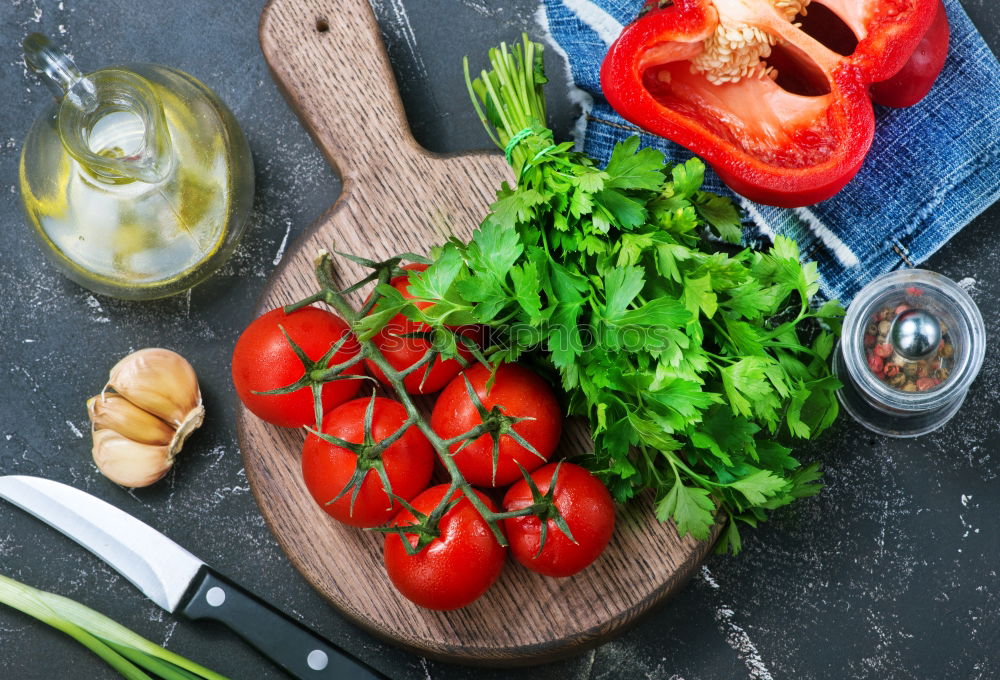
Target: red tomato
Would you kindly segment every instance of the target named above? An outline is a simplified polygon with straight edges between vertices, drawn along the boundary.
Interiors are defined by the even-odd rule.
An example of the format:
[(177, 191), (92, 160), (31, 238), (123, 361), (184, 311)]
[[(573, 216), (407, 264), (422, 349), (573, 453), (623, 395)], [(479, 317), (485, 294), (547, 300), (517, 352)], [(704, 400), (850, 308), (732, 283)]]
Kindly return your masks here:
[[(358, 456), (354, 452), (328, 442), (310, 433), (303, 444), (302, 467), (305, 484), (315, 500), (326, 512), (339, 521), (358, 527), (372, 527), (385, 524), (400, 510), (400, 506), (391, 502), (376, 469), (368, 469), (351, 509), (351, 497), (355, 489), (350, 490), (334, 502), (329, 504), (347, 485), (358, 465)], [(427, 487), (433, 470), (435, 456), (431, 444), (416, 426), (411, 425), (400, 438), (379, 454), (393, 494), (409, 501)], [(370, 398), (358, 398), (341, 405), (325, 415), (322, 431), (350, 443), (361, 444), (364, 440), (364, 419)], [(406, 409), (399, 402), (376, 396), (373, 410), (372, 435), (376, 444), (394, 434), (407, 419)]]
[[(559, 464), (553, 502), (569, 528), (576, 542), (571, 541), (556, 525), (552, 519), (547, 519), (546, 540), (540, 554), (542, 524), (538, 517), (531, 515), (504, 520), (504, 525), (513, 557), (529, 569), (549, 576), (562, 577), (573, 575), (593, 563), (607, 546), (613, 532), (615, 523), (615, 508), (611, 495), (601, 481), (582, 467), (566, 462)], [(524, 478), (509, 489), (503, 501), (504, 511), (515, 511), (533, 505), (532, 493)], [(531, 473), (531, 478), (543, 495), (548, 492), (558, 464), (549, 464)]]
[[(408, 334), (431, 330), (428, 325), (410, 320), (402, 313), (392, 318), (372, 340), (395, 370), (404, 370), (422, 359), (431, 346), (429, 340), (419, 337), (400, 337)], [(428, 394), (437, 392), (462, 370), (462, 364), (454, 359), (442, 360), (438, 356), (433, 362), (430, 372), (424, 367), (415, 370), (404, 378), (404, 386), (409, 394)], [(413, 299), (406, 276), (393, 278), (390, 284), (402, 293), (405, 299)], [(453, 327), (457, 332), (478, 342), (481, 334), (480, 329), (469, 327)], [(370, 373), (385, 384), (389, 384), (383, 372), (371, 360), (365, 360)], [(402, 269), (418, 271), (425, 271), (429, 265), (419, 264), (407, 264)], [(472, 353), (460, 346), (460, 354), (467, 361), (472, 358)], [(431, 302), (420, 302), (416, 305), (421, 309), (431, 306)]]
[[(467, 481), (476, 486), (503, 487), (522, 477), (517, 462), (529, 471), (537, 468), (550, 458), (559, 443), (563, 417), (552, 389), (538, 375), (518, 364), (504, 364), (499, 367), (491, 390), (487, 394), (486, 383), (490, 376), (490, 368), (478, 363), (464, 372), (484, 407), (489, 411), (496, 405), (505, 416), (530, 419), (513, 424), (512, 429), (540, 454), (542, 459), (524, 447), (508, 434), (500, 434), (498, 459), (494, 478), (493, 463), (493, 436), (485, 434), (463, 446), (459, 442), (451, 447), (454, 461)], [(479, 412), (470, 398), (463, 378), (460, 374), (440, 394), (432, 412), (430, 425), (445, 440), (467, 432), (482, 422)]]
[[(232, 360), (232, 376), (237, 395), (246, 407), (261, 419), (273, 424), (286, 427), (299, 427), (315, 423), (312, 391), (309, 386), (285, 395), (263, 395), (254, 393), (286, 387), (304, 376), (303, 365), (282, 333), (281, 327), (312, 361), (317, 361), (343, 336), (350, 332), (349, 326), (339, 317), (325, 310), (308, 306), (286, 315), (282, 308), (272, 310), (255, 319), (242, 333), (235, 345)], [(322, 391), (322, 403), (324, 412), (354, 397), (361, 385), (362, 380), (337, 380), (324, 384)], [(329, 365), (342, 363), (358, 353), (360, 346), (353, 336), (330, 360)], [(348, 374), (364, 374), (364, 369), (359, 363), (347, 370)]]
[[(444, 515), (437, 526), (438, 536), (416, 554), (408, 554), (400, 535), (387, 534), (384, 545), (384, 560), (389, 579), (406, 598), (423, 607), (438, 610), (452, 610), (468, 605), (485, 593), (501, 573), (506, 558), (506, 548), (500, 545), (486, 522), (467, 498), (463, 498)], [(430, 514), (450, 488), (444, 484), (429, 488), (412, 501), (413, 508), (424, 514)], [(415, 523), (415, 516), (406, 509), (391, 522), (394, 527)], [(477, 490), (478, 495), (491, 511), (495, 511), (495, 505)], [(418, 536), (407, 533), (406, 538), (412, 547), (418, 546)], [(456, 490), (454, 498), (462, 494)]]
[(890, 79), (871, 85), (872, 99), (881, 105), (899, 108), (912, 106), (921, 100), (929, 92), (942, 68), (947, 57), (950, 32), (947, 16), (943, 2), (939, 2), (933, 22), (925, 35), (901, 70)]

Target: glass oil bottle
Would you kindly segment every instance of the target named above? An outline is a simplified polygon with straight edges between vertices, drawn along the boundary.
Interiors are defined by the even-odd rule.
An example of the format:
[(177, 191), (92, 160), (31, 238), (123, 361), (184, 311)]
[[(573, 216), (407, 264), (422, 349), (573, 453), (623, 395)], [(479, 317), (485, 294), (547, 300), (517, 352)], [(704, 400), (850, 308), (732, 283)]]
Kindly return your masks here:
[(95, 292), (126, 299), (152, 299), (184, 291), (210, 275), (229, 257), (246, 227), (253, 201), (253, 168), (248, 144), (233, 115), (216, 95), (196, 79), (176, 69), (146, 64), (105, 68), (84, 76), (66, 55), (53, 49), (42, 35), (35, 34), (25, 39), (25, 62), (42, 77), (59, 98), (35, 123), (23, 144), (19, 175), (22, 200), (29, 222), (47, 254), (68, 277)]

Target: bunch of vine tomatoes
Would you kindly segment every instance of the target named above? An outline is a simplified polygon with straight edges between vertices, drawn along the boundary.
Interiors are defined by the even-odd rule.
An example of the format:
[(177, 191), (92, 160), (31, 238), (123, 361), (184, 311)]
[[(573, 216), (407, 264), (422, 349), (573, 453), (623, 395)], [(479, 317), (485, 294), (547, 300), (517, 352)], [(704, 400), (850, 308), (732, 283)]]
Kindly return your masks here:
[[(472, 353), (460, 345), (466, 368), (456, 359), (427, 358), (432, 349), (428, 326), (399, 315), (391, 320), (370, 340), (396, 372), (424, 363), (403, 378), (407, 394), (438, 393), (427, 426), (447, 445), (449, 458), (490, 513), (509, 513), (531, 507), (533, 513), (499, 520), (504, 545), (466, 494), (448, 484), (431, 484), (437, 458), (433, 445), (401, 401), (381, 396), (356, 397), (370, 375), (392, 387), (382, 370), (370, 359), (358, 362), (321, 387), (322, 428), (308, 432), (302, 451), (302, 469), (305, 485), (321, 508), (337, 521), (360, 528), (382, 527), (385, 534), (383, 557), (387, 573), (395, 587), (412, 602), (431, 609), (448, 610), (466, 606), (486, 592), (503, 570), (508, 549), (516, 561), (534, 571), (554, 577), (571, 576), (591, 564), (607, 546), (614, 528), (614, 503), (605, 486), (586, 469), (568, 462), (550, 463), (560, 440), (564, 417), (552, 388), (537, 373), (519, 364), (502, 364), (494, 368), (471, 362)], [(362, 349), (346, 321), (329, 311), (308, 305), (286, 314), (281, 307), (259, 316), (244, 331), (234, 347), (232, 373), (237, 395), (248, 409), (266, 422), (285, 427), (316, 427), (313, 387), (306, 386), (283, 394), (264, 394), (296, 383), (328, 353), (327, 367), (347, 362)], [(471, 439), (461, 437), (483, 424), (487, 411), (502, 425)], [(391, 285), (410, 300), (406, 275), (392, 279)], [(483, 335), (479, 327), (453, 329), (478, 343)], [(446, 510), (429, 526), (426, 518), (442, 506)], [(450, 488), (453, 497), (441, 505)]]

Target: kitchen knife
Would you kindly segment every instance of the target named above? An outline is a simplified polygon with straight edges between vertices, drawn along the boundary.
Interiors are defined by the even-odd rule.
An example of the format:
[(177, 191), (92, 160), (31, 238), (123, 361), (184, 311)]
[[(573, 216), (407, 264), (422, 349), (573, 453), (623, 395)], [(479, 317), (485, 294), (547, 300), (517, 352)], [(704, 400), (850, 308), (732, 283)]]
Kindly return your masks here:
[(123, 511), (82, 491), (58, 482), (27, 476), (0, 476), (0, 496), (58, 530), (108, 563), (160, 607), (193, 620), (210, 619), (223, 623), (292, 676), (301, 680), (371, 680), (385, 677), (215, 571), (195, 556), (162, 534)]

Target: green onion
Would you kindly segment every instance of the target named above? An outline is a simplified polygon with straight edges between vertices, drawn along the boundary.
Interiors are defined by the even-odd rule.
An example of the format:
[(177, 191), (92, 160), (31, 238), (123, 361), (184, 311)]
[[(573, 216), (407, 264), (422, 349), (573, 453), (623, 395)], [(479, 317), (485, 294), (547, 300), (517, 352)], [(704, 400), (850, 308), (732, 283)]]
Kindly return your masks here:
[(101, 658), (128, 680), (151, 680), (155, 677), (165, 680), (229, 680), (223, 676), (184, 658), (142, 637), (107, 617), (77, 602), (55, 594), (35, 589), (0, 574), (0, 602), (31, 616), (71, 636)]

